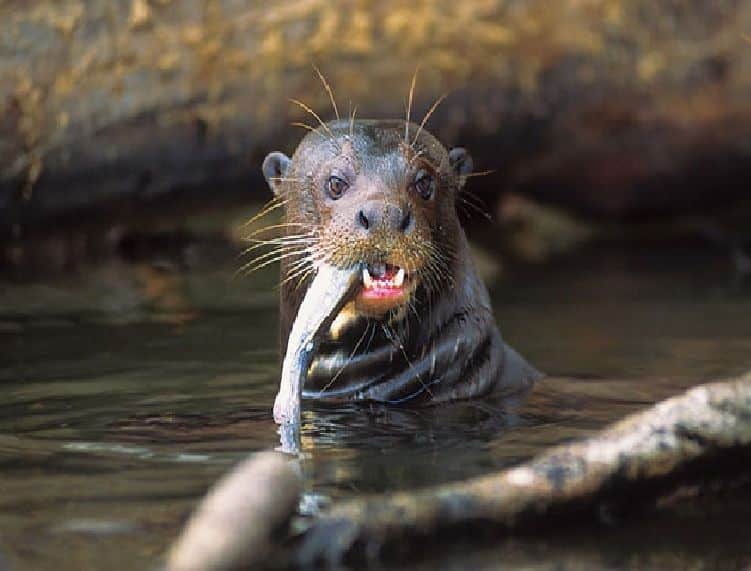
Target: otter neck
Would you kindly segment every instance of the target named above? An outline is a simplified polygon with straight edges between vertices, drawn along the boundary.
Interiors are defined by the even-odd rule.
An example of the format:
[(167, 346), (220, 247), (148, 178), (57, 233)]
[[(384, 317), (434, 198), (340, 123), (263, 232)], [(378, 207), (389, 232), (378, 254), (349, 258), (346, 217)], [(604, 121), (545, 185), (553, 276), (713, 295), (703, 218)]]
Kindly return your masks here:
[[(479, 309), (463, 306), (459, 301), (463, 294), (477, 288), (472, 279), (474, 274), (465, 237), (462, 231), (458, 236), (456, 258), (448, 269), (450, 274), (444, 277), (438, 290), (431, 293), (423, 284), (414, 294), (413, 307), (406, 309), (400, 317), (371, 318), (354, 313), (352, 305), (345, 306), (320, 345), (310, 367), (304, 389), (305, 398), (330, 399), (360, 399), (376, 393), (387, 395), (386, 402), (417, 401), (431, 398), (431, 383), (435, 382), (435, 360), (431, 360), (431, 351), (435, 351), (443, 329), (462, 314), (469, 314)], [(482, 302), (486, 297), (483, 287), (476, 298)], [(489, 310), (488, 304), (483, 310)]]

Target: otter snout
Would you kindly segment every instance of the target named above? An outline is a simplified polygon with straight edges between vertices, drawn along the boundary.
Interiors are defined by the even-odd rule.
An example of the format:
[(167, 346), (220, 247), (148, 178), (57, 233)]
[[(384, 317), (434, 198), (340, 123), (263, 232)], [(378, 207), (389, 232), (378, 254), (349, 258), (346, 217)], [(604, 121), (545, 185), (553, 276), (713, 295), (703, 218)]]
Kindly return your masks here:
[(397, 205), (385, 203), (381, 200), (370, 200), (365, 202), (356, 214), (355, 225), (358, 230), (366, 233), (370, 233), (379, 230), (405, 234), (410, 232), (415, 227), (414, 218), (409, 208), (404, 208)]

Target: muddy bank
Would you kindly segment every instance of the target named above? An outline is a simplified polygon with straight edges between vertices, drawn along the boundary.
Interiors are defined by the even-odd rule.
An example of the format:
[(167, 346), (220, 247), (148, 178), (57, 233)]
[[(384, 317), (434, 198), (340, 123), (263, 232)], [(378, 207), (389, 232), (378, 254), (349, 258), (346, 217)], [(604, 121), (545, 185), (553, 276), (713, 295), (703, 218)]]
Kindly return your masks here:
[(500, 193), (511, 190), (597, 218), (633, 218), (685, 211), (700, 211), (732, 202), (745, 191), (751, 163), (751, 46), (743, 37), (751, 28), (751, 6), (734, 0), (711, 3), (683, 0), (659, 5), (646, 1), (557, 2), (525, 1), (411, 3), (400, 0), (355, 3), (291, 0), (276, 3), (148, 0), (113, 3), (103, 0), (5, 2), (0, 11), (3, 29), (0, 35), (0, 232), (18, 235), (53, 218), (84, 212), (93, 219), (101, 206), (139, 211), (165, 195), (176, 205), (187, 192), (206, 205), (220, 197), (262, 200), (258, 163), (271, 148), (290, 149), (303, 132), (289, 127), (290, 121), (313, 120), (287, 101), (288, 96), (302, 98), (326, 118), (334, 116), (310, 64), (315, 61), (332, 81), (343, 115), (356, 103), (359, 116), (401, 116), (410, 79), (418, 63), (421, 68), (415, 112), (418, 118), (443, 91), (452, 92), (431, 121), (430, 128), (448, 143), (471, 147), (479, 168), (497, 171), (472, 183), (492, 206)]

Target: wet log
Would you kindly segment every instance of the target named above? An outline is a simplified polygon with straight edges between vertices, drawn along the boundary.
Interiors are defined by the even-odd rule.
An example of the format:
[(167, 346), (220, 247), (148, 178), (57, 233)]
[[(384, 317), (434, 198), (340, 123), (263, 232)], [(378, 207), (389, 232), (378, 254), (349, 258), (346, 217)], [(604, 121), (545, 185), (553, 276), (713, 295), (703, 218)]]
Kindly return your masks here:
[(427, 545), (474, 537), (492, 541), (510, 532), (546, 530), (551, 533), (563, 522), (601, 521), (652, 504), (684, 486), (720, 481), (727, 483), (743, 481), (748, 485), (751, 474), (751, 374), (742, 379), (700, 386), (631, 416), (585, 440), (556, 447), (525, 464), (494, 474), (414, 492), (403, 492), (337, 503), (308, 528), (293, 557), (295, 564), (362, 563), (391, 553), (406, 554), (420, 552)]
[(693, 500), (686, 490), (751, 485), (751, 373), (736, 380), (702, 385), (630, 416), (585, 440), (557, 446), (524, 464), (489, 475), (412, 492), (386, 494), (339, 502), (311, 521), (297, 525), (299, 532), (285, 534), (279, 526), (293, 515), (301, 487), (291, 463), (273, 455), (262, 455), (238, 467), (215, 486), (196, 512), (170, 554), (170, 569), (223, 569), (265, 564), (271, 567), (337, 566), (343, 562), (357, 566), (395, 555), (425, 554), (424, 547), (471, 541), (489, 543), (515, 532), (551, 533), (575, 523), (602, 522), (660, 505)]
[(198, 507), (168, 555), (165, 570), (170, 571), (219, 571), (260, 566), (275, 546), (273, 536), (290, 518), (296, 508), (301, 491), (302, 482), (294, 467), (280, 454), (267, 452), (255, 455), (239, 464), (215, 485)]
[(116, 213), (126, 207), (137, 215), (161, 196), (199, 195), (202, 205), (224, 196), (263, 200), (267, 197), (257, 168), (263, 155), (274, 147), (289, 151), (303, 132), (289, 126), (290, 121), (314, 120), (286, 101), (289, 96), (303, 99), (327, 118), (334, 116), (310, 62), (318, 63), (333, 85), (343, 115), (357, 103), (359, 116), (401, 116), (411, 76), (420, 64), (414, 115), (419, 119), (440, 93), (453, 91), (429, 123), (447, 143), (470, 146), (480, 169), (497, 170), (474, 185), (490, 202), (507, 189), (600, 217), (641, 216), (724, 205), (744, 194), (751, 167), (751, 44), (743, 38), (751, 29), (751, 4), (737, 0), (653, 2), (649, 0), (480, 1), (415, 3), (402, 0), (357, 3), (308, 0), (256, 1), (172, 0), (15, 0), (0, 4), (0, 232), (19, 232), (63, 215), (76, 216), (84, 210), (96, 218), (104, 205)]

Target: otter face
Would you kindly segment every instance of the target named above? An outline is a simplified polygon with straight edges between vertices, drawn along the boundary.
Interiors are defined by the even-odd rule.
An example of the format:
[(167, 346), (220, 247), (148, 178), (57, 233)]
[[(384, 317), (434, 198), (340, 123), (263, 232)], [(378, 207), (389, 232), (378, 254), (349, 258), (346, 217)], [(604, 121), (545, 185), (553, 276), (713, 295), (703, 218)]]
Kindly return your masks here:
[(361, 266), (362, 287), (355, 301), (355, 311), (370, 317), (380, 317), (391, 311), (405, 309), (420, 286), (428, 293), (445, 286), (445, 278), (451, 275), (453, 235), (459, 228), (455, 207), (456, 195), (472, 168), (471, 158), (464, 149), (456, 148), (449, 152), (431, 135), (413, 124), (405, 126), (405, 122), (357, 121), (352, 128), (348, 122), (327, 123), (327, 132), (310, 133), (301, 143), (292, 159), (280, 153), (273, 153), (266, 157), (262, 168), (272, 190), (286, 200), (287, 221), (292, 227), (307, 225), (306, 230), (315, 242), (308, 255), (310, 263), (325, 261), (339, 267)]

